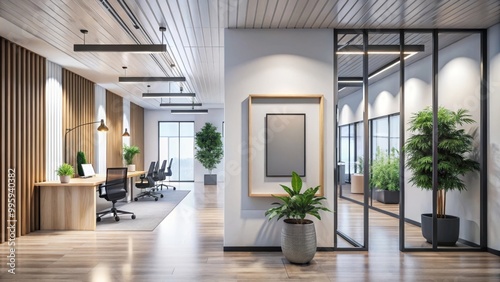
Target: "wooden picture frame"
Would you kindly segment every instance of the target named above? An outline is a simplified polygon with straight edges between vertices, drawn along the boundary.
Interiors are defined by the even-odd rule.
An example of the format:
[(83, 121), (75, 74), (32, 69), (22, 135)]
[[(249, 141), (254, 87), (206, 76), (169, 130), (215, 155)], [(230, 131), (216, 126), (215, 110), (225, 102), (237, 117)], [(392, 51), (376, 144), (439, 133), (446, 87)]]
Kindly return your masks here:
[(304, 95), (300, 94), (295, 95), (291, 94), (280, 95), (274, 94), (251, 94), (248, 99), (248, 197), (270, 197), (273, 195), (285, 195), (283, 190), (280, 184), (290, 186), (291, 176), (277, 177), (270, 177), (266, 176), (266, 168), (265, 164), (266, 154), (265, 150), (267, 141), (266, 130), (266, 114), (292, 114), (303, 113), (307, 116), (305, 128), (305, 143), (307, 147), (307, 154), (305, 154), (305, 177), (302, 178), (303, 182), (303, 189), (320, 186), (317, 196), (324, 196), (324, 99), (323, 95), (317, 94)]

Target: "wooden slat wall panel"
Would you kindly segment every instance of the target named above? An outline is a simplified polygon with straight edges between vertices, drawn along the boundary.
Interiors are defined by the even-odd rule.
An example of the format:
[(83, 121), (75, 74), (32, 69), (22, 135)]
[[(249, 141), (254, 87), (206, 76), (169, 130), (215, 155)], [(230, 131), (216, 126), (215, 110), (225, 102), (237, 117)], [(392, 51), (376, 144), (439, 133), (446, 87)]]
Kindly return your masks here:
[(107, 145), (106, 152), (107, 156), (106, 161), (107, 167), (123, 167), (124, 165), (122, 155), (122, 148), (123, 144), (122, 140), (123, 128), (123, 98), (109, 91), (106, 91), (106, 120), (109, 130), (107, 134)]
[[(34, 186), (35, 182), (44, 181), (45, 175), (45, 95), (46, 59), (3, 38), (0, 38), (0, 90), (1, 94), (0, 105), (1, 110), (0, 118), (1, 130), (0, 128), (1, 140), (0, 149), (2, 158), (0, 164), (0, 181), (5, 188), (0, 192), (1, 221), (0, 223), (1, 231), (0, 243), (9, 240), (9, 226), (15, 225), (15, 236), (25, 235), (39, 228), (39, 194)], [(8, 211), (9, 195), (15, 207), (15, 216), (13, 219)], [(8, 189), (9, 178), (14, 180), (12, 190)], [(14, 223), (7, 220), (18, 220)]]
[(131, 139), (129, 144), (139, 146), (141, 153), (135, 156), (134, 161), (136, 165), (136, 170), (144, 170), (144, 108), (141, 107), (133, 103), (130, 103), (130, 129)]
[[(66, 130), (90, 122), (95, 122), (95, 93), (94, 83), (66, 69), (63, 69), (63, 130), (62, 135), (63, 141)], [(67, 134), (67, 142), (65, 150), (66, 158), (64, 161), (74, 166), (76, 175), (76, 155), (79, 150), (84, 152), (88, 163), (93, 163), (94, 153), (95, 135), (97, 132), (98, 123), (95, 124), (85, 125), (75, 129)]]

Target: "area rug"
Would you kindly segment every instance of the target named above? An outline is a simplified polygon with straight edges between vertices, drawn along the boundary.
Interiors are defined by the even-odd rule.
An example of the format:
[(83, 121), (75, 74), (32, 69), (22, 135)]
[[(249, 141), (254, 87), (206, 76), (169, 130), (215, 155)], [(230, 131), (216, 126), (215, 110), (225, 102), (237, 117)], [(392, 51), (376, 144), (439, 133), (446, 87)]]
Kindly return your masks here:
[(132, 220), (130, 215), (119, 215), (120, 219), (117, 223), (111, 215), (104, 216), (101, 221), (96, 223), (96, 231), (153, 231), (165, 217), (183, 200), (190, 191), (186, 190), (172, 190), (171, 189), (159, 191), (165, 196), (156, 201), (152, 198), (143, 198), (136, 202), (125, 203), (116, 205), (118, 209), (135, 213), (136, 219)]

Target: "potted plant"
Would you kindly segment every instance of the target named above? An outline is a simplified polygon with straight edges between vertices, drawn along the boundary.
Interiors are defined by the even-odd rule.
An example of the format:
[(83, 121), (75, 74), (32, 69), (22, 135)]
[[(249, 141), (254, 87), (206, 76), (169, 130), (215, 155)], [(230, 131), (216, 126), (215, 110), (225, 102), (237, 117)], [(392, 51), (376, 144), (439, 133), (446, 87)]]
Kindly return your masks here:
[(358, 194), (363, 194), (364, 192), (364, 161), (362, 156), (359, 156), (357, 162), (355, 163), (356, 173), (352, 174), (351, 177), (351, 193)]
[(281, 245), (282, 251), (286, 259), (292, 263), (302, 264), (310, 262), (314, 256), (317, 248), (315, 228), (313, 220), (305, 219), (306, 215), (310, 215), (322, 220), (319, 211), (331, 211), (327, 208), (320, 202), (326, 198), (315, 196), (320, 186), (308, 188), (301, 194), (302, 185), (302, 181), (300, 177), (296, 172), (292, 172), (291, 188), (284, 185), (280, 185), (288, 195), (284, 196), (272, 195), (281, 201), (281, 203), (272, 203), (278, 206), (268, 209), (265, 214), (270, 220), (276, 216), (278, 220), (285, 217), (283, 228), (281, 234)]
[(392, 147), (390, 154), (381, 151), (380, 147), (377, 147), (376, 157), (375, 157), (370, 168), (371, 171), (370, 176), (370, 186), (375, 189), (374, 194), (375, 192), (374, 198), (381, 203), (390, 204), (399, 204), (399, 190), (400, 192), (399, 183), (400, 178), (399, 169), (399, 151)]
[(195, 138), (195, 142), (196, 152), (195, 157), (205, 168), (209, 170), (209, 174), (204, 174), (204, 185), (217, 185), (217, 174), (212, 174), (212, 170), (221, 162), (223, 155), (223, 149), (222, 138), (220, 133), (216, 131), (217, 128), (213, 124), (206, 122), (202, 129), (196, 133)]
[[(441, 245), (455, 245), (459, 235), (460, 220), (457, 216), (447, 215), (445, 211), (446, 203), (446, 192), (453, 190), (463, 191), (467, 188), (461, 178), (466, 173), (479, 170), (479, 163), (467, 156), (473, 151), (473, 136), (465, 132), (465, 130), (457, 127), (467, 124), (475, 123), (466, 109), (460, 109), (455, 112), (439, 106), (438, 113), (438, 146), (437, 150), (438, 158), (438, 196), (437, 203), (438, 233), (437, 243)], [(409, 122), (410, 126), (408, 130), (414, 134), (406, 142), (404, 149), (407, 154), (406, 165), (413, 174), (410, 179), (411, 183), (424, 190), (432, 190), (433, 183), (432, 176), (432, 161), (433, 113), (431, 107), (427, 108), (414, 114)], [(428, 243), (432, 243), (432, 214), (422, 214), (422, 233)]]
[(60, 182), (63, 183), (68, 183), (70, 182), (70, 178), (74, 175), (74, 168), (70, 164), (64, 163), (56, 170), (57, 175), (60, 177)]
[(84, 174), (83, 169), (81, 165), (87, 163), (85, 155), (83, 151), (78, 151), (77, 154), (77, 167), (78, 175), (80, 176), (84, 176)]
[(124, 159), (128, 167), (128, 171), (130, 172), (134, 172), (135, 170), (135, 165), (133, 164), (133, 160), (134, 156), (140, 153), (140, 151), (139, 147), (135, 146), (131, 145), (133, 146), (124, 145), (123, 149), (124, 153)]

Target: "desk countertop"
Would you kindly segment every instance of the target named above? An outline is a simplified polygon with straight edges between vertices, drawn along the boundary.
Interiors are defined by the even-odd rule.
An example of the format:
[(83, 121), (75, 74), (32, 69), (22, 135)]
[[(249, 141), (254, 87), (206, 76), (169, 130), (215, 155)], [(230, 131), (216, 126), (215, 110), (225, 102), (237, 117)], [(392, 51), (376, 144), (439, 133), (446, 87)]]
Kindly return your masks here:
[[(48, 181), (36, 183), (33, 185), (41, 187), (44, 186), (49, 186), (53, 187), (58, 186), (97, 186), (103, 183), (107, 180), (105, 175), (95, 175), (95, 176), (87, 178), (81, 178), (79, 177), (75, 178), (71, 178), (69, 183), (62, 183), (59, 181)], [(131, 172), (127, 173), (127, 177), (129, 178), (133, 177), (138, 176), (145, 173), (145, 171), (134, 171), (136, 172)]]

